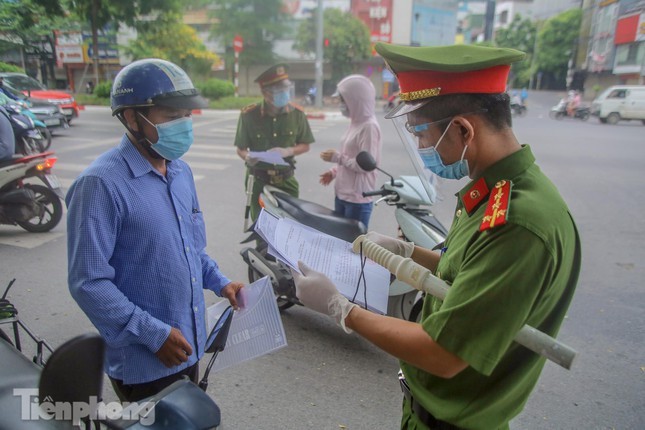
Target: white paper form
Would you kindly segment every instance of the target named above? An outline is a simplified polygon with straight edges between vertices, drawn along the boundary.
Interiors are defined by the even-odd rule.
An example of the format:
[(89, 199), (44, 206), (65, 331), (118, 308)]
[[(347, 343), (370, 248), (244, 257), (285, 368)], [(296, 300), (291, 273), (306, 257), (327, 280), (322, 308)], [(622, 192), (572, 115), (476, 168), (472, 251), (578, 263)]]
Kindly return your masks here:
[(260, 161), (276, 165), (283, 165), (287, 166), (289, 165), (282, 157), (278, 151), (265, 151), (261, 152), (255, 151), (249, 151), (248, 153), (249, 157), (258, 159)]
[[(287, 345), (286, 336), (271, 284), (268, 277), (265, 277), (241, 289), (239, 298), (242, 303), (239, 310), (234, 312), (225, 348), (217, 357), (213, 366), (212, 371), (218, 371), (239, 363), (250, 360), (280, 349)], [(211, 306), (207, 309), (207, 325), (209, 334), (219, 317), (230, 304), (226, 299)]]
[(297, 261), (300, 260), (315, 270), (324, 273), (336, 286), (341, 294), (360, 305), (365, 307), (367, 300), (367, 309), (383, 314), (387, 313), (387, 308), (390, 278), (390, 274), (388, 270), (370, 260), (366, 261), (363, 270), (365, 281), (359, 279), (361, 272), (361, 256), (352, 252), (352, 244), (303, 225), (293, 220), (284, 218), (279, 220), (275, 229), (275, 239), (274, 248), (285, 258), (285, 263), (297, 269)]
[(268, 245), (267, 251), (268, 253), (283, 262), (285, 259), (273, 246), (275, 239), (275, 230), (278, 224), (279, 218), (273, 214), (263, 209), (262, 209), (256, 221), (254, 229), (264, 240)]

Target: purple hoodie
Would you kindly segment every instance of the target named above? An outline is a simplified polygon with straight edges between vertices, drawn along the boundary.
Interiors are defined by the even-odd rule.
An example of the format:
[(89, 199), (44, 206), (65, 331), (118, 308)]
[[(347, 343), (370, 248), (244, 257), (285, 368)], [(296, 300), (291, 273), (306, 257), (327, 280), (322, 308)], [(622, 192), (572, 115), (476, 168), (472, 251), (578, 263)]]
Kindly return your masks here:
[(344, 201), (355, 203), (369, 203), (371, 199), (362, 196), (361, 192), (376, 190), (377, 171), (367, 172), (361, 169), (356, 162), (355, 157), (361, 151), (368, 151), (379, 165), (382, 145), (380, 127), (375, 116), (375, 88), (369, 79), (361, 75), (350, 75), (338, 82), (337, 89), (348, 108), (351, 122), (349, 127), (341, 139), (341, 147), (338, 155), (331, 160), (338, 165), (330, 169), (335, 179), (334, 186), (336, 197)]

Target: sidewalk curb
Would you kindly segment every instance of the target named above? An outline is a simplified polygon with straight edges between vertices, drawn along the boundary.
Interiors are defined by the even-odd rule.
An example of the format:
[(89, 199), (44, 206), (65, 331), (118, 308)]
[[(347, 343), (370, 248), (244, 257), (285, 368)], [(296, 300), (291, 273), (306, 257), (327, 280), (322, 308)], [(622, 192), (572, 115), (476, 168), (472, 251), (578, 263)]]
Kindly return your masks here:
[(342, 114), (338, 111), (333, 111), (329, 112), (323, 111), (315, 111), (313, 112), (306, 112), (306, 115), (307, 119), (325, 120), (328, 119), (337, 119), (344, 118)]

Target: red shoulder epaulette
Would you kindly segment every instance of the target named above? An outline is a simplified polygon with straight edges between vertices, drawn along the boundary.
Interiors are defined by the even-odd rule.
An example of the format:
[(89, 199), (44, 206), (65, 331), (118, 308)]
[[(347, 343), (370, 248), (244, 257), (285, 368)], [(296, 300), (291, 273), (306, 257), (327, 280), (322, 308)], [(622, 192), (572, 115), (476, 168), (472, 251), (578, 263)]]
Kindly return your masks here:
[(501, 225), (503, 225), (507, 222), (512, 184), (511, 180), (501, 180), (496, 183), (492, 191), (490, 192), (489, 201), (479, 230), (482, 231)]
[(289, 104), (296, 109), (304, 112), (304, 107), (300, 105), (293, 102), (290, 102)]

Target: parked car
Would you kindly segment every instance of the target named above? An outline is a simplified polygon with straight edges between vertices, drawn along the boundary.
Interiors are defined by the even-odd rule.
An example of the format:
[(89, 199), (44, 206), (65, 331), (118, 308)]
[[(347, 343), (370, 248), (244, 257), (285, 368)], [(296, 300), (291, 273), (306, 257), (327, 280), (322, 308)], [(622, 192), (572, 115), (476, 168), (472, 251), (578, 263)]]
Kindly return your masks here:
[(60, 105), (33, 99), (32, 98), (29, 109), (36, 117), (36, 118), (43, 122), (47, 128), (51, 131), (55, 129), (67, 128), (69, 127), (66, 116), (62, 112)]
[(607, 89), (602, 93), (593, 101), (591, 109), (591, 114), (598, 117), (601, 123), (615, 124), (622, 120), (641, 120), (645, 126), (645, 85), (635, 86), (617, 85)]
[(68, 123), (74, 118), (78, 117), (79, 111), (83, 108), (78, 105), (73, 96), (65, 91), (57, 90), (50, 90), (43, 86), (41, 83), (25, 74), (20, 73), (2, 72), (0, 76), (6, 86), (15, 91), (21, 92), (33, 101), (39, 100), (55, 104), (59, 106), (67, 119)]

